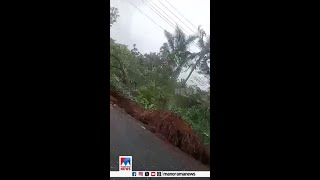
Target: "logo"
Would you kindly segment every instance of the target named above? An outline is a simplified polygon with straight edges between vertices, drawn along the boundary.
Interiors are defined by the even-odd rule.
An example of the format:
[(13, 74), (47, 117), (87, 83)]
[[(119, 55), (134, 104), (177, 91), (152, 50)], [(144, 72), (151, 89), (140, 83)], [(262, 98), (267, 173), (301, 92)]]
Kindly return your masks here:
[(136, 176), (136, 172), (132, 172), (132, 176)]
[(187, 96), (192, 95), (197, 93), (197, 86), (191, 86), (188, 88), (181, 88), (175, 89), (175, 94), (178, 95)]
[(157, 176), (161, 176), (161, 172), (157, 172)]
[(149, 172), (145, 172), (145, 176), (149, 176)]
[(143, 176), (143, 172), (139, 172), (139, 176)]
[(156, 173), (155, 172), (151, 172), (151, 176), (155, 176)]
[(119, 156), (119, 171), (132, 171), (132, 156)]

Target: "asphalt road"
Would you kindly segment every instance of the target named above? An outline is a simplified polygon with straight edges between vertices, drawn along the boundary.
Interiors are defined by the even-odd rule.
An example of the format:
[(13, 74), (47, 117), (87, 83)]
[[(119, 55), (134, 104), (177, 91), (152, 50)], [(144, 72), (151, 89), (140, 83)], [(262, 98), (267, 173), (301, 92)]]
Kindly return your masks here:
[[(208, 171), (210, 168), (202, 164), (186, 154), (156, 136), (156, 135), (145, 129), (143, 124), (131, 117), (122, 110), (117, 107), (112, 107), (110, 106), (110, 154), (110, 171), (119, 171), (119, 156), (132, 156), (132, 169), (135, 171)], [(172, 180), (177, 178), (168, 178)], [(191, 180), (195, 178), (187, 178)], [(207, 178), (199, 178), (203, 180)]]

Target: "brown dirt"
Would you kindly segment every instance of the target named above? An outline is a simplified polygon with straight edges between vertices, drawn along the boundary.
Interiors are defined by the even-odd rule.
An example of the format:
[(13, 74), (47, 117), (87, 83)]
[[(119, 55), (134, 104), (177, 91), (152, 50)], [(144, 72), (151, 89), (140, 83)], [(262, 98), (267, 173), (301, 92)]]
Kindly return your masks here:
[(207, 165), (210, 165), (210, 155), (207, 147), (203, 144), (201, 140), (193, 130), (189, 124), (174, 113), (170, 112), (156, 111), (152, 111), (146, 110), (138, 105), (132, 101), (125, 98), (115, 91), (111, 91), (110, 98), (111, 102), (115, 103), (119, 107), (125, 110), (125, 111), (136, 119), (147, 125), (149, 130), (154, 133), (160, 134), (166, 140), (184, 152), (192, 156), (196, 159)]

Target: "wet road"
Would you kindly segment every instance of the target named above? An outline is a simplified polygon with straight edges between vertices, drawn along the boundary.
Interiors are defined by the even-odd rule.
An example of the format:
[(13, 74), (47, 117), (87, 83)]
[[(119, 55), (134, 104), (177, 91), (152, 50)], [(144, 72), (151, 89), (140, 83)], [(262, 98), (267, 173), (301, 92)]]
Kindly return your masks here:
[[(177, 149), (173, 146), (165, 142), (144, 128), (144, 125), (140, 122), (134, 119), (117, 107), (112, 107), (110, 106), (110, 153), (110, 171), (119, 171), (119, 156), (132, 156), (132, 167), (134, 171), (204, 171), (208, 171), (210, 168), (204, 165)], [(191, 180), (196, 178), (187, 178)], [(199, 178), (202, 179), (210, 179), (208, 178)], [(176, 178), (168, 178), (171, 179), (178, 179)]]

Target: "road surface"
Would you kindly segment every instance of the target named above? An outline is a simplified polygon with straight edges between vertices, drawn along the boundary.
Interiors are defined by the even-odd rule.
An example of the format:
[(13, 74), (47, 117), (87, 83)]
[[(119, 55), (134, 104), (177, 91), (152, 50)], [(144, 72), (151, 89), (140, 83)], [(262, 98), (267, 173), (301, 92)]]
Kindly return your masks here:
[[(144, 125), (140, 122), (131, 117), (118, 107), (114, 107), (110, 105), (110, 154), (110, 171), (119, 171), (119, 156), (132, 156), (132, 167), (134, 171), (208, 171), (210, 168), (202, 164), (176, 148), (172, 145), (160, 139), (156, 135), (145, 129)], [(177, 178), (168, 178), (172, 180)], [(187, 178), (191, 180), (195, 178)], [(204, 180), (208, 178), (200, 178)]]

